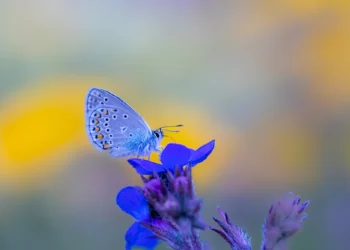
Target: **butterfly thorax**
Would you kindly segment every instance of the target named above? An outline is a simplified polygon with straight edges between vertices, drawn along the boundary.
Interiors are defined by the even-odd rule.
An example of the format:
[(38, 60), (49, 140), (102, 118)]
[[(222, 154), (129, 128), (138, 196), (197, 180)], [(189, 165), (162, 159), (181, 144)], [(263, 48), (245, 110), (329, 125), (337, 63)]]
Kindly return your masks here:
[(139, 144), (138, 148), (139, 148), (138, 152), (138, 156), (149, 156), (153, 151), (158, 152), (160, 152), (160, 143), (164, 136), (163, 131), (162, 131), (159, 129), (155, 130), (153, 130), (152, 133), (147, 140)]
[[(163, 137), (163, 133), (158, 130), (155, 130), (150, 132), (147, 136), (143, 135), (136, 135), (134, 139), (131, 141), (129, 141), (125, 144), (121, 146), (124, 148), (128, 148), (128, 149), (132, 148), (135, 149), (131, 154), (135, 157), (146, 157), (150, 156), (152, 152), (160, 152), (160, 143)], [(128, 152), (124, 155), (120, 154), (117, 156), (128, 156), (130, 155), (130, 151), (126, 151)], [(109, 153), (113, 156), (114, 152), (113, 150)]]

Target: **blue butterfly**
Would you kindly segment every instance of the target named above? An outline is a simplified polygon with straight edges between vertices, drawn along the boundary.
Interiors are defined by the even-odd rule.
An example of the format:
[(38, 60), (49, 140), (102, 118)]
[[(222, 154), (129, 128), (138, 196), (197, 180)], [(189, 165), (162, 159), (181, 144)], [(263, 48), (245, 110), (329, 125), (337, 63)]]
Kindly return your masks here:
[(162, 148), (160, 143), (164, 136), (164, 131), (177, 132), (179, 130), (163, 130), (167, 127), (179, 127), (183, 125), (161, 127), (153, 131), (143, 118), (132, 108), (120, 98), (105, 90), (96, 88), (92, 88), (88, 92), (86, 99), (86, 108), (85, 112), (86, 128), (87, 134), (91, 142), (98, 151), (108, 151), (112, 157), (128, 157), (132, 156), (149, 158), (152, 152), (161, 152)]

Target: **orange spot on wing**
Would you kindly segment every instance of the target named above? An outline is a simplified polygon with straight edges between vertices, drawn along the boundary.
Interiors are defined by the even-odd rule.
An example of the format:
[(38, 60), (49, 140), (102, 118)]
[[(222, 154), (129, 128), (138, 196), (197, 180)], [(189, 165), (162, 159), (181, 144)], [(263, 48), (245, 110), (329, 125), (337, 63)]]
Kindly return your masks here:
[(98, 112), (96, 117), (99, 118), (101, 117), (101, 114), (99, 113)]
[(101, 131), (100, 130), (100, 127), (96, 127), (95, 130), (97, 132)]
[(109, 144), (104, 144), (103, 147), (103, 149), (108, 149), (109, 148)]
[(109, 113), (107, 109), (105, 109), (104, 112), (105, 115), (108, 115)]
[(103, 139), (103, 135), (102, 134), (98, 134), (97, 137), (98, 141), (99, 140)]

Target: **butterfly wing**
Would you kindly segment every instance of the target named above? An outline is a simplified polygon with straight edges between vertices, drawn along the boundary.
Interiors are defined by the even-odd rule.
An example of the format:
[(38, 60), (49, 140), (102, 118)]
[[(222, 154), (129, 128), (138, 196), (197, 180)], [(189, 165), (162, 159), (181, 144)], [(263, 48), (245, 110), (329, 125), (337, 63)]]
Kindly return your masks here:
[(93, 88), (88, 91), (86, 102), (86, 127), (88, 136), (95, 148), (101, 151), (108, 150), (113, 157), (120, 157), (138, 154), (140, 145), (146, 142), (151, 136), (152, 132), (149, 126), (139, 114), (120, 98), (107, 91), (102, 89)]

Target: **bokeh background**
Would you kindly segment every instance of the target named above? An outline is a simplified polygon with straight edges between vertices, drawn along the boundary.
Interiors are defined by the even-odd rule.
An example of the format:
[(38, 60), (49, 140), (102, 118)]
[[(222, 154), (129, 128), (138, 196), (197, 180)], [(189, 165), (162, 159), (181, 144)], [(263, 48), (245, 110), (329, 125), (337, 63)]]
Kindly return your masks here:
[[(0, 0), (0, 250), (124, 249), (124, 233), (134, 220), (115, 206), (115, 195), (123, 186), (140, 184), (139, 178), (123, 159), (112, 159), (107, 154), (96, 152), (85, 134), (84, 109), (85, 94), (90, 87), (105, 88), (123, 98), (142, 115), (153, 128), (180, 123), (185, 124), (181, 132), (173, 136), (175, 141), (194, 148), (216, 138), (216, 148), (208, 160), (195, 168), (194, 173), (198, 195), (205, 199), (203, 218), (212, 225), (211, 216), (217, 216), (216, 205), (229, 212), (233, 220), (248, 231), (252, 238), (254, 249), (259, 249), (261, 237), (260, 227), (271, 203), (290, 190), (311, 201), (309, 216), (302, 231), (290, 242), (291, 249), (336, 249), (349, 250), (350, 164), (350, 2), (301, 0), (269, 1), (206, 0), (200, 1), (129, 1), (107, 0), (93, 1), (71, 0)], [(203, 239), (211, 244), (212, 249), (230, 249), (218, 236), (210, 232), (203, 232)], [(163, 244), (157, 249), (166, 249)]]

